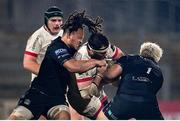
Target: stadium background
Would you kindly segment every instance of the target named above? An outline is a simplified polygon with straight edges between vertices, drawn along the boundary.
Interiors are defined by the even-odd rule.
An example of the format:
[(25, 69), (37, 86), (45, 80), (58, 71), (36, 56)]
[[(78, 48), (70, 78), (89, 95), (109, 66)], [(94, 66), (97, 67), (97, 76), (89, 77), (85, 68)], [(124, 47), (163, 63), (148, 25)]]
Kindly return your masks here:
[[(75, 10), (81, 10), (86, 9), (87, 13), (93, 17), (100, 16), (104, 19), (104, 32), (114, 44), (121, 48), (126, 53), (132, 53), (137, 54), (141, 43), (145, 41), (152, 41), (158, 43), (164, 50), (164, 54), (160, 64), (165, 78), (163, 87), (158, 95), (158, 98), (160, 102), (161, 109), (166, 119), (180, 119), (180, 47), (180, 0), (27, 0), (0, 0), (0, 111), (0, 119), (6, 119), (9, 114), (15, 106), (20, 95), (28, 88), (30, 81), (30, 73), (24, 70), (22, 65), (23, 55), (26, 43), (30, 35), (44, 23), (43, 13), (50, 5), (57, 5), (64, 11), (65, 18)], [(106, 91), (111, 98), (116, 90), (110, 86), (106, 86)]]

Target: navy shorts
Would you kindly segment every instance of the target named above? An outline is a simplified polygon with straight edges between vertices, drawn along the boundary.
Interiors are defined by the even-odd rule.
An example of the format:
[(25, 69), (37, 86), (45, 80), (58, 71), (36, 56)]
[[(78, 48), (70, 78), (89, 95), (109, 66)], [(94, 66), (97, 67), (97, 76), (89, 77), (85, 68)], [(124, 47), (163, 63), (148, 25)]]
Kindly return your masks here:
[(33, 120), (34, 119), (37, 119), (41, 116), (39, 115), (44, 115), (47, 119), (47, 114), (48, 110), (54, 106), (59, 105), (68, 105), (65, 99), (65, 98), (64, 94), (63, 96), (49, 96), (42, 92), (34, 88), (27, 90), (25, 94), (26, 95), (22, 95), (18, 103), (18, 105), (19, 105), (23, 106), (27, 108), (31, 111), (34, 116)]
[(163, 120), (163, 117), (159, 109), (157, 102), (151, 102), (138, 100), (136, 101), (132, 99), (134, 98), (128, 97), (129, 98), (122, 96), (115, 96), (115, 98), (109, 103), (104, 107), (103, 111), (107, 118), (111, 120), (127, 120), (133, 118), (137, 119), (138, 120)]

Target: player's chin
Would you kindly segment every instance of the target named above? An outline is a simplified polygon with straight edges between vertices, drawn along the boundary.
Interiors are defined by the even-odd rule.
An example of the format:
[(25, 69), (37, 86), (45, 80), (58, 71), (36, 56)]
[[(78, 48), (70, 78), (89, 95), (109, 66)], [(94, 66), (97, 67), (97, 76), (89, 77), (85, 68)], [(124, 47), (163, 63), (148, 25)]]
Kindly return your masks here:
[(80, 47), (80, 45), (76, 45), (75, 47), (74, 45), (74, 49), (78, 50)]
[(60, 30), (61, 29), (53, 29), (52, 33), (53, 31), (53, 34), (58, 34)]

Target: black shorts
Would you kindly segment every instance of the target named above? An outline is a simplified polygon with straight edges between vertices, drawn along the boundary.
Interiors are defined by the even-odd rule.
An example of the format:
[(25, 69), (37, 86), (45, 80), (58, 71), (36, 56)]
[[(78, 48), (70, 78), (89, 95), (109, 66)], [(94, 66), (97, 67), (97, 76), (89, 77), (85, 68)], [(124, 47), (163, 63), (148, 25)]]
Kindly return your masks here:
[(37, 119), (41, 116), (39, 115), (44, 115), (47, 119), (47, 114), (48, 110), (54, 106), (59, 105), (69, 105), (66, 102), (65, 97), (64, 95), (60, 96), (61, 95), (57, 96), (54, 96), (54, 97), (46, 95), (46, 94), (36, 89), (32, 88), (27, 91), (26, 92), (24, 96), (23, 94), (18, 103), (18, 105), (19, 105), (23, 106), (27, 108), (31, 111), (34, 116), (33, 120), (34, 119)]
[[(131, 98), (127, 99), (123, 97), (118, 96), (114, 96), (116, 97), (109, 103), (104, 107), (103, 111), (107, 118), (111, 120), (127, 120), (133, 118), (137, 119), (138, 120), (163, 120), (163, 117), (159, 109), (157, 102), (149, 102), (139, 101), (135, 101)], [(129, 100), (130, 99), (132, 100)]]

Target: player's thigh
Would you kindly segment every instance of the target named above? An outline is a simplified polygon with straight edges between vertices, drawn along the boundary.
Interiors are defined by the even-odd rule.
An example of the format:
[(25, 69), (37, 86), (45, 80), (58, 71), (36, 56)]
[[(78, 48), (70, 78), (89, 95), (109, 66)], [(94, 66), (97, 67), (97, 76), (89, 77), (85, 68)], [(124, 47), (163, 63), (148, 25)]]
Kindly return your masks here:
[[(35, 90), (30, 89), (26, 91), (24, 95), (23, 94), (18, 102), (18, 105), (17, 106), (13, 111), (10, 116), (9, 119), (31, 119), (33, 118), (38, 119), (40, 115), (43, 103), (39, 102), (39, 100), (44, 100), (40, 93), (39, 93)], [(40, 103), (41, 105), (39, 105)]]

